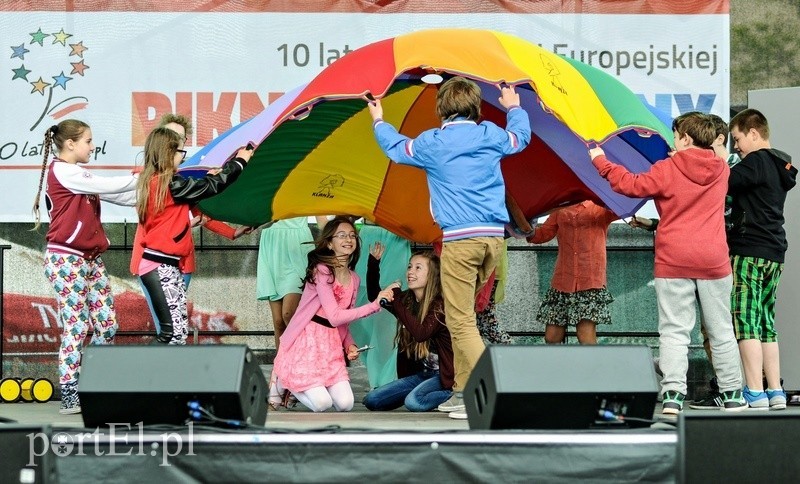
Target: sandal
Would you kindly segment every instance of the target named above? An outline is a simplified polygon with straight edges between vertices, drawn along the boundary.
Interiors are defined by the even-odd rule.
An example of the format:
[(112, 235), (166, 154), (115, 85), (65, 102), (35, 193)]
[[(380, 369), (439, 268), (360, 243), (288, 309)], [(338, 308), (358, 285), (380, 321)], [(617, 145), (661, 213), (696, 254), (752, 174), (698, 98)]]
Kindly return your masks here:
[(269, 392), (267, 400), (268, 405), (271, 411), (279, 411), (280, 407), (286, 407), (286, 393), (288, 393), (288, 389), (283, 395), (278, 392), (277, 385), (277, 381), (276, 377), (270, 378), (269, 388)]
[(285, 408), (293, 408), (298, 404), (298, 400), (289, 390), (285, 390), (283, 397), (282, 404)]

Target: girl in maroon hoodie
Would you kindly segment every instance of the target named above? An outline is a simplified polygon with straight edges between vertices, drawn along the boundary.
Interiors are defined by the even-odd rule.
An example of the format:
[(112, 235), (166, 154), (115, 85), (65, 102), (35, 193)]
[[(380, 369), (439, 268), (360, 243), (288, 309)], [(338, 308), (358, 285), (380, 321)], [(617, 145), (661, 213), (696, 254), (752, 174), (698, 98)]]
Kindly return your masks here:
[(723, 410), (736, 411), (745, 409), (738, 350), (731, 322), (730, 300), (732, 277), (725, 234), (724, 205), (730, 171), (726, 163), (713, 152), (712, 145), (716, 137), (715, 125), (709, 116), (695, 112), (677, 117), (673, 124), (676, 151), (669, 157), (654, 164), (648, 172), (637, 174), (609, 161), (600, 147), (589, 150), (593, 164), (616, 192), (633, 197), (652, 197), (661, 218), (655, 240), (655, 286), (659, 311), (659, 364), (664, 375), (661, 382), (664, 414), (681, 413), (687, 391), (688, 347), (696, 316), (695, 302), (697, 293), (712, 348), (713, 364), (723, 399)]
[[(453, 352), (450, 333), (447, 328), (441, 291), (439, 258), (431, 252), (418, 252), (410, 258), (406, 273), (408, 290), (403, 291), (399, 288), (394, 288), (394, 300), (382, 302), (397, 319), (397, 335), (395, 341), (397, 348), (397, 363), (399, 379), (376, 388), (366, 394), (362, 402), (370, 410), (392, 410), (404, 405), (410, 412), (431, 411), (451, 397), (454, 378)], [(380, 267), (379, 263), (384, 251), (384, 246), (378, 242), (371, 248), (367, 274), (368, 299), (375, 300), (379, 295)]]
[[(33, 206), (36, 228), (40, 225), (40, 197), (46, 176), (45, 201), (50, 220), (46, 237), (45, 274), (56, 293), (60, 321), (63, 326), (61, 344), (58, 356), (62, 414), (72, 414), (81, 412), (77, 389), (83, 344), (88, 332), (92, 331), (92, 344), (106, 344), (111, 343), (118, 327), (109, 280), (101, 255), (110, 246), (100, 221), (100, 199), (121, 205), (133, 206), (136, 200), (136, 177), (131, 175), (110, 177), (98, 177), (80, 165), (88, 164), (95, 150), (90, 127), (82, 121), (69, 119), (51, 127), (46, 131), (43, 147), (44, 154), (39, 187)], [(53, 145), (58, 155), (47, 165)]]

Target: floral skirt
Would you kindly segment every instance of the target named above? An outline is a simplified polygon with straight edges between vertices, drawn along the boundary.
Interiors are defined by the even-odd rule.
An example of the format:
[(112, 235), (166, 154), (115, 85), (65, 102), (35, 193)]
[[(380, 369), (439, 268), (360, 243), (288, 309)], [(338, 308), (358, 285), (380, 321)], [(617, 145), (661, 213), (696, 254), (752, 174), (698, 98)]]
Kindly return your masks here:
[(537, 314), (537, 320), (547, 325), (568, 326), (575, 326), (582, 320), (591, 320), (598, 324), (611, 324), (611, 317), (608, 305), (615, 300), (606, 288), (584, 290), (573, 293), (566, 293), (550, 288), (544, 297), (541, 305)]

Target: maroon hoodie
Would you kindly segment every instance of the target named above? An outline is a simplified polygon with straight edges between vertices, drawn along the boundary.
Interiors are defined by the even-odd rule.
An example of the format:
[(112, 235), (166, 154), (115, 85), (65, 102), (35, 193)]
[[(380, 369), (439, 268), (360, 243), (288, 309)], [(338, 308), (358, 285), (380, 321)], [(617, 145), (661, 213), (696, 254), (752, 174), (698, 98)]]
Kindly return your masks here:
[(612, 163), (604, 156), (599, 156), (591, 160), (601, 175), (609, 181), (613, 190), (624, 195), (639, 197), (652, 197), (661, 217), (655, 239), (655, 278), (719, 279), (731, 274), (724, 220), (724, 202), (728, 186), (730, 170), (726, 163), (710, 149), (688, 148), (654, 164), (648, 173), (632, 174), (625, 167)]

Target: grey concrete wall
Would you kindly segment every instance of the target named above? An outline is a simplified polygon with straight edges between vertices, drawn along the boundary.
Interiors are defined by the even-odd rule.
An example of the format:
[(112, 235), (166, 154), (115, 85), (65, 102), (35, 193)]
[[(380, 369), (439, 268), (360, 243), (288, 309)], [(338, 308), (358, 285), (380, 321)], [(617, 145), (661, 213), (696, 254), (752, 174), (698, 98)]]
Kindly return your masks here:
[[(787, 390), (800, 390), (800, 327), (797, 323), (797, 314), (800, 314), (800, 301), (796, 298), (800, 290), (800, 251), (797, 246), (800, 242), (800, 190), (796, 187), (788, 193), (784, 210), (786, 235), (789, 245), (786, 255), (784, 268), (777, 294), (775, 325), (779, 335), (781, 372)], [(749, 107), (759, 109), (769, 120), (771, 147), (787, 152), (792, 158), (795, 167), (800, 159), (800, 140), (797, 135), (797, 114), (800, 109), (800, 87), (759, 90), (749, 92)]]

